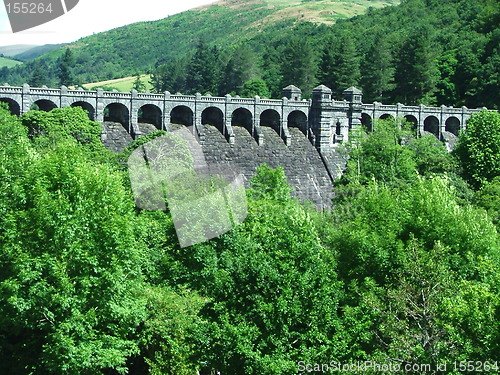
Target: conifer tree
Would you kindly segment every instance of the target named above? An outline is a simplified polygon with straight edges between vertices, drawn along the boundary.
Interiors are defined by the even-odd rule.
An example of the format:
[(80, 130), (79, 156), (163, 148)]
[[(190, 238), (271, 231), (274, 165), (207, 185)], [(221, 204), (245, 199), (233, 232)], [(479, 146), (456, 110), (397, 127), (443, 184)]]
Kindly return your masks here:
[(225, 67), (224, 72), (221, 78), (221, 85), (220, 90), (221, 94), (225, 94), (233, 92), (241, 94), (241, 91), (244, 83), (252, 79), (259, 78), (259, 69), (258, 64), (254, 50), (246, 44), (243, 44), (237, 48), (228, 62)]
[(427, 104), (433, 104), (434, 93), (439, 75), (436, 62), (436, 52), (433, 43), (433, 38), (430, 26), (423, 25), (417, 28), (411, 33), (403, 44), (398, 55), (396, 63), (395, 80), (398, 83), (395, 91), (396, 96), (396, 100), (408, 104), (415, 104), (423, 102)]
[(379, 33), (375, 38), (375, 42), (368, 51), (366, 55), (362, 67), (361, 65), (362, 77), (361, 82), (363, 89), (364, 98), (366, 102), (379, 101), (383, 101), (389, 91), (393, 89), (394, 85), (393, 83), (394, 73), (393, 60), (389, 42), (385, 36)]
[(282, 79), (281, 86), (285, 87), (292, 84), (302, 89), (302, 92), (306, 95), (312, 91), (312, 89), (316, 83), (315, 74), (316, 76), (317, 66), (314, 50), (309, 40), (305, 39), (302, 37), (293, 37), (289, 43), (283, 54), (282, 69)]
[(58, 72), (58, 76), (60, 85), (68, 86), (75, 83), (74, 80), (75, 80), (73, 72), (74, 63), (74, 59), (72, 51), (70, 48), (67, 48), (64, 54), (59, 61)]
[(35, 62), (34, 65), (32, 73), (28, 83), (33, 87), (40, 87), (47, 84), (47, 75), (46, 71), (40, 62)]
[(187, 73), (186, 82), (188, 93), (194, 94), (194, 93), (199, 92), (203, 94), (209, 93), (214, 94), (218, 94), (218, 84), (220, 76), (219, 61), (219, 49), (215, 46), (210, 48), (204, 40), (200, 40), (198, 44), (195, 52), (190, 62)]

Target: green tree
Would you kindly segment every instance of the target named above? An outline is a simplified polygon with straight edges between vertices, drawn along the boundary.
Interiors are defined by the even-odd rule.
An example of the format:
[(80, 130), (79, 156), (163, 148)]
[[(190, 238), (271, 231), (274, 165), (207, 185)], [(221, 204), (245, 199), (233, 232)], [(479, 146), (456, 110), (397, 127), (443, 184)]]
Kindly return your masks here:
[(263, 53), (261, 65), (262, 73), (262, 77), (270, 91), (271, 97), (274, 98), (280, 98), (282, 91), (282, 85), (283, 79), (282, 75), (281, 62), (280, 64), (281, 58), (280, 54), (275, 48), (271, 47), (267, 47)]
[(368, 51), (365, 57), (362, 67), (362, 75), (361, 84), (363, 88), (363, 94), (366, 102), (378, 101), (382, 101), (387, 97), (387, 93), (391, 91), (394, 87), (394, 71), (393, 60), (390, 45), (387, 37), (380, 34), (375, 37), (375, 42)]
[(494, 315), (499, 311), (498, 268), (499, 243), (496, 229), (485, 212), (459, 200), (446, 177), (419, 178), (410, 184), (394, 188), (375, 181), (365, 186), (352, 186), (351, 194), (339, 195), (332, 215), (330, 232), (323, 237), (330, 248), (338, 254), (338, 274), (346, 286), (345, 309), (361, 312), (372, 327), (366, 327), (368, 343), (362, 358), (384, 362), (395, 361), (399, 363), (440, 363), (452, 361), (456, 358), (494, 358), (498, 349), (498, 322)]
[(0, 352), (5, 371), (9, 373), (28, 374), (94, 373), (113, 369), (120, 373), (126, 372), (126, 360), (138, 351), (136, 331), (145, 314), (145, 306), (141, 294), (141, 257), (133, 232), (134, 208), (129, 194), (123, 185), (122, 175), (109, 166), (90, 159), (73, 138), (60, 139), (49, 147), (37, 150), (31, 145), (21, 124), (0, 118), (1, 139), (8, 139), (14, 133), (18, 141), (0, 151), (1, 159), (10, 161), (2, 171), (9, 178), (10, 184), (2, 184), (0, 206), (1, 217), (0, 254), (1, 259), (0, 286), (1, 295)]
[(434, 37), (430, 26), (419, 26), (409, 35), (403, 44), (399, 49), (399, 53), (396, 57), (396, 63), (395, 80), (397, 84), (395, 91), (396, 99), (407, 104), (416, 104), (421, 103), (434, 104), (436, 84), (439, 74), (436, 62), (436, 50), (434, 44)]
[(352, 140), (349, 144), (350, 156), (343, 179), (347, 181), (356, 181), (363, 184), (372, 180), (383, 181), (389, 184), (397, 184), (402, 181), (408, 182), (416, 178), (416, 163), (413, 150), (406, 146), (406, 142), (415, 137), (414, 136), (406, 123), (400, 124), (393, 120), (380, 120), (375, 122), (374, 127), (375, 131), (368, 134), (352, 134)]
[(59, 59), (58, 68), (58, 76), (60, 85), (70, 86), (75, 83), (75, 77), (73, 72), (75, 63), (75, 61), (72, 50), (71, 48), (66, 48), (64, 55)]
[[(86, 111), (79, 107), (66, 107), (62, 108), (56, 108), (50, 112), (36, 111), (30, 111), (22, 116), (22, 122), (29, 130), (30, 137), (35, 137), (34, 141), (45, 145), (53, 143), (71, 136), (81, 144), (85, 146), (87, 150), (98, 151), (104, 150), (100, 137), (102, 130), (102, 125), (97, 122), (90, 120)], [(35, 138), (42, 135), (45, 135), (49, 137)]]
[(253, 97), (257, 95), (263, 98), (269, 98), (270, 94), (269, 90), (264, 80), (260, 79), (252, 79), (245, 82), (241, 90), (241, 95), (244, 97)]
[(32, 87), (40, 87), (48, 84), (48, 78), (47, 69), (43, 66), (41, 62), (34, 62), (32, 66), (33, 68), (29, 79), (28, 82)]
[(185, 59), (175, 58), (165, 63), (160, 65), (153, 69), (150, 82), (153, 86), (154, 93), (163, 93), (166, 91), (173, 93), (183, 92), (186, 88), (186, 75), (187, 65)]
[(455, 152), (462, 165), (464, 178), (474, 187), (479, 188), (500, 175), (500, 114), (495, 112), (483, 111), (474, 115), (467, 123), (467, 128), (460, 136)]
[(453, 105), (457, 102), (458, 96), (458, 91), (455, 84), (456, 76), (456, 70), (458, 63), (456, 56), (456, 51), (451, 51), (439, 57), (437, 61), (437, 67), (440, 73), (440, 78), (436, 86), (437, 90), (436, 94), (437, 102), (447, 105)]
[(301, 37), (295, 37), (292, 38), (283, 52), (281, 65), (282, 71), (281, 70), (282, 79), (281, 86), (285, 87), (292, 84), (300, 88), (306, 94), (311, 92), (316, 83), (316, 77), (317, 65), (315, 53), (310, 41)]
[(173, 250), (169, 256), (170, 279), (179, 284), (186, 284), (210, 300), (201, 312), (207, 322), (194, 331), (198, 350), (195, 356), (205, 371), (215, 370), (235, 374), (257, 373), (262, 374), (279, 374), (295, 372), (298, 360), (318, 361), (321, 356), (342, 354), (348, 344), (334, 344), (344, 342), (337, 313), (340, 286), (336, 280), (334, 255), (320, 245), (316, 229), (307, 210), (290, 197), (290, 187), (282, 170), (261, 166), (252, 180), (247, 219), (232, 231), (208, 242), (194, 246), (187, 252)]
[(259, 68), (256, 54), (252, 48), (247, 44), (242, 44), (235, 50), (226, 65), (221, 80), (221, 86), (220, 90), (221, 94), (234, 93), (238, 93), (242, 95), (242, 91), (244, 83), (250, 80), (259, 78)]
[(139, 92), (145, 92), (146, 90), (146, 85), (142, 80), (140, 75), (138, 74), (136, 77), (136, 78), (133, 85), (133, 89), (137, 90)]
[(494, 177), (492, 181), (486, 184), (478, 191), (476, 193), (474, 201), (475, 201), (477, 205), (486, 209), (493, 221), (497, 226), (500, 225), (500, 176), (498, 177)]
[(335, 35), (328, 40), (324, 47), (319, 68), (318, 78), (321, 83), (332, 89), (334, 97), (338, 99), (342, 98), (342, 92), (352, 86), (358, 85), (360, 77), (359, 59), (354, 40), (352, 36), (349, 32), (342, 32)]
[(188, 67), (186, 81), (187, 91), (192, 94), (198, 92), (202, 94), (210, 93), (213, 94), (217, 94), (219, 85), (220, 72), (219, 49), (215, 46), (209, 47), (205, 41), (201, 39), (198, 44)]

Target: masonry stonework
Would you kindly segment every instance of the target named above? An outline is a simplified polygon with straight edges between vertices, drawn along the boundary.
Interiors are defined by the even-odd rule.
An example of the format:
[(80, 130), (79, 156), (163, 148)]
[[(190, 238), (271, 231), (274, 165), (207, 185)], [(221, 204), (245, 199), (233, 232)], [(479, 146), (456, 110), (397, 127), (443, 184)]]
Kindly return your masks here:
[(123, 150), (131, 140), (157, 129), (169, 131), (180, 125), (193, 126), (209, 163), (228, 163), (243, 173), (248, 181), (254, 173), (257, 166), (265, 162), (274, 167), (282, 165), (299, 198), (314, 202), (319, 208), (329, 208), (332, 194), (332, 181), (342, 173), (346, 160), (341, 145), (348, 140), (350, 130), (364, 126), (368, 130), (373, 130), (373, 121), (382, 118), (403, 118), (412, 123), (419, 134), (431, 133), (447, 144), (453, 144), (460, 130), (465, 128), (467, 120), (480, 109), (441, 107), (386, 105), (379, 103), (363, 104), (361, 91), (353, 86), (343, 92), (343, 100), (332, 99), (332, 91), (322, 84), (314, 89), (310, 100), (302, 99), (302, 90), (292, 85), (284, 87), (282, 100), (273, 100), (257, 97), (251, 98), (186, 95), (139, 93), (133, 89), (131, 93), (110, 92), (99, 89), (95, 91), (71, 90), (64, 86), (59, 89), (33, 88), (26, 84), (21, 87), (13, 87), (6, 84), (0, 87), (0, 101), (7, 102), (12, 113), (21, 116), (36, 105), (38, 109), (48, 111), (57, 107), (80, 106), (88, 112), (90, 118), (103, 124), (102, 140), (106, 146), (116, 152)]

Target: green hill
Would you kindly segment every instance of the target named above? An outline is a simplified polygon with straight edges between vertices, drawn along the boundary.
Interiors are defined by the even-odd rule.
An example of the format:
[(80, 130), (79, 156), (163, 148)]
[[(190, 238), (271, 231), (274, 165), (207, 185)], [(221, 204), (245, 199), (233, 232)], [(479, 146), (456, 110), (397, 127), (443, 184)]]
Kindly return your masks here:
[[(399, 3), (399, 0), (357, 0), (335, 1), (328, 0), (314, 1), (253, 0), (249, 1), (239, 0), (224, 0), (214, 4), (177, 14), (158, 21), (136, 23), (84, 38), (68, 46), (73, 49), (77, 66), (75, 72), (81, 83), (114, 79), (145, 72), (161, 61), (166, 61), (174, 57), (182, 56), (193, 50), (198, 40), (202, 38), (223, 48), (248, 40), (263, 33), (276, 33), (287, 34), (292, 26), (300, 21), (309, 21), (330, 24), (339, 19), (344, 19), (364, 12), (370, 7), (380, 7)], [(62, 48), (41, 56), (40, 60), (50, 77), (55, 77), (54, 62), (64, 53)], [(32, 69), (30, 64), (27, 69), (14, 75), (14, 79), (19, 79), (18, 83), (27, 80)]]
[(12, 45), (0, 46), (0, 54), (2, 54), (5, 56), (13, 57), (14, 56), (29, 50), (33, 48), (38, 47), (37, 45), (28, 45), (18, 44), (16, 45)]
[(70, 84), (83, 84), (151, 73), (155, 92), (209, 93), (216, 95), (235, 94), (280, 97), (281, 88), (293, 83), (301, 88), (306, 98), (314, 86), (321, 83), (331, 87), (335, 98), (342, 98), (342, 90), (353, 85), (363, 89), (365, 102), (395, 103), (500, 108), (500, 10), (497, 0), (408, 0), (400, 2), (357, 0), (346, 1), (309, 0), (223, 0), (211, 5), (195, 9), (157, 21), (137, 23), (84, 38), (63, 48), (48, 53), (19, 67), (0, 72), (0, 82), (58, 85), (58, 61), (68, 47), (72, 52), (74, 62), (71, 67), (75, 79)]
[(15, 59), (16, 58), (23, 61), (27, 61), (38, 57), (53, 50), (57, 49), (67, 44), (65, 43), (61, 44), (48, 44), (34, 47), (15, 55)]
[(0, 68), (6, 67), (9, 68), (13, 67), (17, 65), (22, 64), (22, 62), (8, 58), (4, 57), (0, 57)]

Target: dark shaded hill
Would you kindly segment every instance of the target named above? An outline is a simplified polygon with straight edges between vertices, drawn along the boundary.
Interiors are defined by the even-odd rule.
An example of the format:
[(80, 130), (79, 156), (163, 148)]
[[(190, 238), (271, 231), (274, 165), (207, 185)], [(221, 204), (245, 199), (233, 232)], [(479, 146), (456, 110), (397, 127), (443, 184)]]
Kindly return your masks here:
[(22, 61), (27, 61), (33, 59), (34, 59), (42, 55), (52, 51), (60, 48), (66, 45), (66, 43), (62, 43), (64, 44), (48, 44), (34, 47), (22, 52), (15, 55), (14, 57)]

